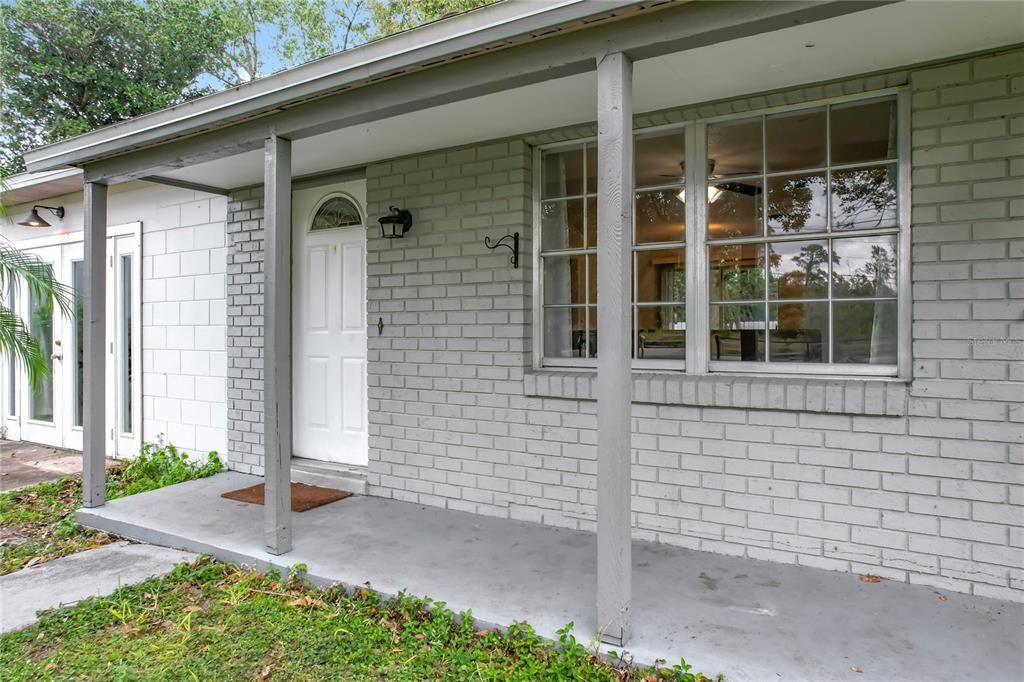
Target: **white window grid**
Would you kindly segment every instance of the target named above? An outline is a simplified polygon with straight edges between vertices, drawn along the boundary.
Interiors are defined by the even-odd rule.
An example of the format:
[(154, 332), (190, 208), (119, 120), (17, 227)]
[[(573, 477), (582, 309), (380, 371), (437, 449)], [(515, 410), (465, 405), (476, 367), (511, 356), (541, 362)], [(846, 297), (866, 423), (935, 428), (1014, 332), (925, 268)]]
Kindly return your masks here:
[[(686, 360), (632, 359), (633, 370), (653, 370), (694, 374), (755, 374), (769, 376), (818, 375), (840, 377), (873, 377), (906, 380), (911, 379), (911, 266), (910, 95), (909, 88), (892, 88), (707, 118), (696, 121), (633, 129), (635, 137), (679, 128), (685, 136), (685, 176), (682, 183), (665, 187), (698, 188), (702, 191), (689, 190), (685, 208), (685, 261), (686, 295), (685, 308)], [(710, 240), (707, 236), (707, 163), (707, 125), (762, 116), (762, 126), (766, 116), (841, 104), (877, 100), (887, 97), (896, 97), (897, 125), (896, 185), (898, 201), (896, 228), (850, 229), (831, 231), (831, 195), (827, 196), (830, 214), (827, 232), (788, 234)], [(828, 240), (845, 238), (882, 235), (897, 235), (897, 277), (896, 294), (898, 326), (897, 365), (712, 361), (710, 357), (710, 278), (709, 247), (721, 244), (761, 243), (767, 245), (774, 242)], [(535, 147), (534, 152), (534, 223), (533, 348), (534, 368), (594, 369), (597, 358), (560, 358), (543, 356), (543, 266), (540, 227), (542, 153), (596, 143), (596, 136)], [(821, 172), (830, 180), (830, 171), (891, 165), (895, 160), (831, 165), (822, 168), (768, 173), (729, 177), (728, 182)], [(752, 303), (766, 305), (766, 326), (770, 319), (767, 306), (780, 303), (821, 302), (825, 299), (797, 299), (780, 301), (757, 300)], [(680, 242), (636, 245), (634, 216), (633, 264), (638, 251), (676, 245)], [(831, 357), (832, 311), (829, 307), (829, 344)], [(632, 302), (634, 329), (636, 329), (638, 303)], [(855, 298), (857, 302), (888, 300), (893, 298)], [(831, 297), (831, 263), (829, 267), (830, 301), (848, 300)], [(761, 198), (767, 202), (767, 186)], [(568, 250), (557, 255), (568, 255), (576, 251)], [(740, 306), (744, 301), (727, 301)], [(831, 134), (827, 137), (830, 155)], [(644, 186), (643, 191), (658, 189)], [(634, 290), (637, 270), (634, 266)]]

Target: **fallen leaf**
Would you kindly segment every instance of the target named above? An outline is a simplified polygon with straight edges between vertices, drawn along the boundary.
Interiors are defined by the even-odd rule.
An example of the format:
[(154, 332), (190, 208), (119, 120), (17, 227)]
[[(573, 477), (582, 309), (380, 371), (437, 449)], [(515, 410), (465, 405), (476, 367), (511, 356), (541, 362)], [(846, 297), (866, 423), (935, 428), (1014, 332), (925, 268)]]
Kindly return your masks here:
[(266, 680), (270, 677), (271, 671), (271, 666), (267, 665), (261, 670), (258, 680)]
[(860, 575), (860, 581), (868, 583), (878, 583), (882, 581), (882, 579), (880, 576), (872, 575)]
[(862, 673), (863, 671), (860, 667), (856, 666), (851, 666), (851, 671), (855, 673)]

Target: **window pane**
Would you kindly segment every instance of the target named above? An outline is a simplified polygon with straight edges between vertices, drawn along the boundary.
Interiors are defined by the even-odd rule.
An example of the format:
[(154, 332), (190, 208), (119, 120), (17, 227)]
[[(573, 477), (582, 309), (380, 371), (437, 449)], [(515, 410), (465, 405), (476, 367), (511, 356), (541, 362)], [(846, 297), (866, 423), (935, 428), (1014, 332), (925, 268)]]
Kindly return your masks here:
[(121, 340), (122, 350), (121, 354), (120, 387), (121, 429), (122, 433), (132, 433), (132, 285), (132, 257), (124, 254), (121, 258)]
[(766, 117), (766, 130), (767, 172), (776, 172), (825, 167), (826, 163), (826, 109), (822, 108), (814, 110), (806, 110)]
[(827, 227), (827, 187), (824, 175), (798, 175), (768, 178), (768, 210), (767, 225), (770, 233), (809, 233), (825, 231)]
[(818, 303), (798, 303), (774, 304), (770, 306), (771, 325), (768, 361), (773, 362), (828, 362), (828, 302)]
[(851, 239), (837, 239), (833, 241), (834, 254), (833, 296), (837, 298), (868, 297), (895, 297), (898, 267), (897, 260), (897, 235), (882, 236)]
[(764, 244), (738, 244), (714, 246), (710, 248), (711, 299), (715, 301), (756, 300), (765, 298)]
[(597, 193), (597, 180), (598, 158), (596, 142), (591, 142), (586, 144), (586, 173), (587, 177), (586, 190), (588, 194)]
[(587, 302), (593, 304), (597, 304), (597, 254), (588, 254), (586, 257), (588, 271), (587, 272), (588, 289), (587, 290)]
[(898, 317), (896, 301), (878, 301), (876, 302), (842, 302), (833, 304), (834, 363), (885, 364), (895, 365), (897, 361), (897, 321)]
[(636, 287), (634, 299), (637, 302), (685, 302), (685, 279), (684, 250), (680, 248), (672, 249), (644, 250), (635, 252), (636, 271), (635, 276)]
[(84, 299), (84, 262), (75, 260), (72, 264), (72, 279), (74, 314), (74, 382), (75, 398), (73, 420), (73, 426), (83, 426), (84, 402), (84, 317), (83, 313)]
[(598, 316), (598, 307), (592, 306), (587, 308), (588, 329), (586, 347), (587, 356), (592, 358), (597, 357), (598, 349), (598, 336), (597, 332)]
[(817, 241), (781, 242), (770, 245), (769, 271), (770, 299), (828, 298), (829, 259), (828, 241)]
[(898, 225), (896, 177), (896, 169), (895, 164), (870, 168), (841, 170), (832, 172), (832, 224), (834, 230), (851, 229), (864, 229), (894, 227)]
[(45, 375), (40, 378), (32, 395), (30, 409), (30, 418), (35, 420), (53, 422), (53, 360), (50, 356), (53, 349), (53, 299), (39, 296), (34, 292), (30, 292), (29, 311), (29, 333), (39, 346), (44, 364), (47, 370)]
[(636, 357), (646, 359), (674, 359), (679, 360), (685, 358), (685, 308), (681, 306), (639, 306), (637, 310), (638, 328), (636, 332)]
[(685, 204), (678, 198), (679, 190), (672, 189), (638, 193), (635, 196), (636, 243), (679, 242), (685, 240)]
[(335, 197), (326, 201), (318, 210), (312, 222), (310, 230), (315, 231), (341, 227), (362, 225), (362, 220), (359, 210), (352, 201), (344, 197)]
[(762, 123), (760, 117), (741, 121), (716, 124), (708, 126), (707, 133), (709, 177), (718, 178), (743, 175), (757, 174), (762, 172)]
[(709, 184), (708, 195), (708, 238), (715, 239), (755, 236), (763, 234), (762, 219), (762, 179), (749, 180)]
[(894, 159), (897, 155), (896, 132), (896, 101), (891, 99), (872, 102), (842, 105), (834, 105), (831, 109), (831, 164), (856, 163), (879, 160)]
[[(12, 354), (8, 353), (8, 375), (7, 398), (8, 396), (7, 412), (9, 416), (17, 416), (17, 380), (18, 374), (16, 361)], [(15, 314), (19, 314), (19, 307), (17, 303), (16, 286), (14, 279), (12, 277), (8, 282), (7, 298), (6, 299), (9, 310)]]
[(546, 251), (562, 249), (583, 248), (583, 200), (571, 200), (567, 201), (541, 202), (541, 214), (542, 250)]
[(710, 351), (712, 360), (749, 361), (762, 361), (765, 357), (765, 305), (712, 305), (710, 309)]
[(543, 198), (552, 198), (570, 196), (577, 196), (583, 194), (583, 145), (577, 148), (561, 151), (543, 153), (543, 187), (542, 192)]
[(547, 256), (543, 257), (544, 275), (544, 305), (584, 304), (586, 295), (586, 283), (585, 256), (581, 255), (571, 256)]
[(586, 244), (587, 248), (594, 248), (597, 244), (597, 220), (598, 216), (597, 201), (596, 197), (590, 197), (586, 199), (587, 213), (587, 223)]
[(545, 308), (543, 313), (544, 323), (544, 353), (545, 357), (560, 358), (585, 357), (585, 330), (586, 308)]
[(635, 170), (635, 187), (639, 188), (683, 183), (683, 166), (685, 158), (683, 130), (674, 130), (657, 135), (637, 137), (634, 142)]

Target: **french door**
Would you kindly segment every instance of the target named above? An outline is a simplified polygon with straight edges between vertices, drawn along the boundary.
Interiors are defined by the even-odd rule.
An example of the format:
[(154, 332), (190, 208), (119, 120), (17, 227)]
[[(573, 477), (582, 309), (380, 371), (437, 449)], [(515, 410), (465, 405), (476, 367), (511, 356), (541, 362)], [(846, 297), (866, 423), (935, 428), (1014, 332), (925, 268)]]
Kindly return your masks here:
[[(30, 333), (42, 349), (50, 372), (34, 388), (30, 387), (22, 367), (8, 359), (3, 384), (3, 419), (7, 437), (72, 449), (82, 449), (84, 406), (84, 348), (82, 314), (85, 279), (82, 242), (73, 242), (49, 246), (22, 248), (41, 259), (72, 293), (74, 315), (69, 316), (51, 303), (37, 298), (23, 286), (5, 292), (7, 299), (26, 324)], [(123, 457), (135, 455), (140, 445), (141, 391), (141, 280), (138, 230), (131, 234), (107, 238), (106, 335), (106, 435), (108, 456)]]

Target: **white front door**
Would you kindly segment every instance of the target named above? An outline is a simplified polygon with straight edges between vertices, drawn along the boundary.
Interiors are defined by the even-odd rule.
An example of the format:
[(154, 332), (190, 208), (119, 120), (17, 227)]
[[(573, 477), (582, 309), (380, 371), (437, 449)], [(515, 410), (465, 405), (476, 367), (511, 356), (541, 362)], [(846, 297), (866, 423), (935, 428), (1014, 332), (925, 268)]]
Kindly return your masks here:
[(368, 463), (367, 408), (367, 378), (365, 181), (355, 181), (293, 192), (293, 406), (294, 454), (298, 457), (362, 466)]
[[(14, 306), (47, 356), (51, 372), (33, 391), (21, 366), (8, 361), (4, 379), (4, 423), (7, 428), (7, 437), (77, 450), (82, 449), (84, 359), (82, 313), (85, 278), (82, 243), (78, 241), (51, 246), (22, 249), (41, 259), (52, 268), (55, 278), (71, 290), (75, 315), (66, 317), (56, 306), (45, 307), (21, 286), (14, 301)], [(107, 241), (107, 298), (106, 425), (107, 455), (115, 457), (134, 456), (139, 450), (141, 427), (141, 280), (138, 229), (133, 229), (130, 234), (109, 237)]]

